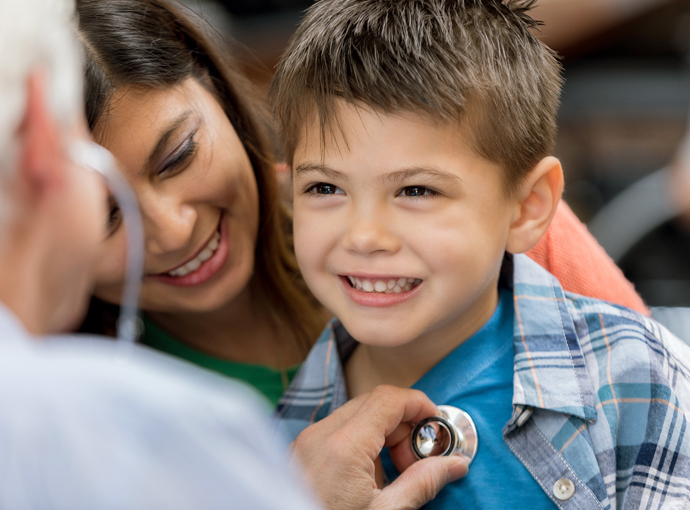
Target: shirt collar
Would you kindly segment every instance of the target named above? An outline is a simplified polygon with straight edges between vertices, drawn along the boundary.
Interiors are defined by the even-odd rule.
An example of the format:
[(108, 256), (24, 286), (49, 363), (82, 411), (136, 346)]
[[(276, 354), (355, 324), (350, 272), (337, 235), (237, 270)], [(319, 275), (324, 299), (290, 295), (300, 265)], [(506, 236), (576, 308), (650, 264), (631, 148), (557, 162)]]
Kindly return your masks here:
[(514, 367), (514, 384), (513, 405), (518, 406), (527, 406), (565, 413), (587, 420), (595, 420), (594, 394), (584, 361), (584, 357), (565, 293), (558, 280), (526, 255), (517, 255), (506, 259), (506, 270), (512, 263), (515, 318), (513, 336), (515, 358)]

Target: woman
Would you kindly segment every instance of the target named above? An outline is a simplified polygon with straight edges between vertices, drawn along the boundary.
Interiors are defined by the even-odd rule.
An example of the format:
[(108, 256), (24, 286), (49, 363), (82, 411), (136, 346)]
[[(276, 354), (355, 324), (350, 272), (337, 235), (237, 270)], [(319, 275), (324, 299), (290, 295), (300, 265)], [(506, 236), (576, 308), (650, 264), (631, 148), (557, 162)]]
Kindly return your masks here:
[[(261, 114), (251, 90), (231, 59), (211, 40), (193, 14), (165, 0), (77, 0), (78, 30), (86, 58), (86, 113), (95, 139), (115, 154), (139, 199), (144, 223), (146, 259), (141, 301), (145, 326), (142, 343), (255, 385), (275, 405), (327, 319), (304, 285), (294, 260), (289, 241), (290, 222), (278, 196), (267, 120)], [(644, 306), (628, 282), (563, 203), (550, 232), (531, 255), (548, 269), (563, 271), (565, 289), (623, 303), (644, 311)], [(108, 238), (104, 242), (94, 299), (83, 330), (112, 334), (123, 279), (125, 242), (116, 205), (112, 204)], [(587, 255), (570, 251), (568, 241), (591, 250)]]
[[(321, 329), (325, 318), (300, 278), (289, 242), (290, 220), (279, 199), (267, 122), (256, 105), (252, 92), (228, 55), (221, 52), (189, 12), (169, 2), (153, 0), (85, 0), (77, 2), (79, 36), (85, 53), (85, 92), (87, 119), (97, 141), (115, 153), (139, 200), (145, 229), (145, 272), (140, 303), (145, 313), (144, 343), (253, 384), (275, 404)], [(107, 304), (118, 302), (122, 286), (125, 240), (117, 206), (112, 203), (108, 237), (104, 242), (94, 299), (84, 330), (108, 333), (118, 310)]]

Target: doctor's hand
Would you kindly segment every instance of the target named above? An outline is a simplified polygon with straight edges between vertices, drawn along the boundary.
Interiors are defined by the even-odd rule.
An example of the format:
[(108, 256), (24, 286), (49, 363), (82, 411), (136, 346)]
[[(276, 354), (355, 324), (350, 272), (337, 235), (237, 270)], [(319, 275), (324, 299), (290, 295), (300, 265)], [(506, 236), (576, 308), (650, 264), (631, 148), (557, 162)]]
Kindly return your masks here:
[[(330, 510), (391, 510), (418, 509), (432, 499), (448, 483), (463, 477), (468, 472), (467, 459), (458, 456), (433, 457), (418, 461), (414, 456), (410, 441), (412, 426), (409, 422), (418, 422), (437, 413), (437, 408), (422, 392), (389, 386), (380, 386), (370, 393), (353, 399), (329, 416), (305, 429), (293, 443), (293, 460), (300, 464), (306, 478), (325, 509)], [(375, 463), (384, 445), (388, 447), (395, 465), (402, 474), (390, 485), (382, 489), (377, 487)]]

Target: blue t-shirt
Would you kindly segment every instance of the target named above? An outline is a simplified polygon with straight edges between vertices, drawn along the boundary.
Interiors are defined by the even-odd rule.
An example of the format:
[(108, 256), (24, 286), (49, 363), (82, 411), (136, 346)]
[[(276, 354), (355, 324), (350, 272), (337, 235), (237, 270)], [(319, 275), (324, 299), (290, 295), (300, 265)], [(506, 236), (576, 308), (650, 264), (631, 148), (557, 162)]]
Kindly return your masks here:
[[(424, 392), (438, 405), (451, 405), (466, 411), (476, 424), (478, 436), (478, 450), (466, 477), (447, 486), (424, 508), (437, 509), (479, 508), (484, 509), (555, 509), (554, 504), (504, 442), (502, 430), (512, 414), (514, 352), (513, 347), (513, 327), (514, 313), (512, 291), (501, 289), (497, 309), (490, 320), (474, 335), (465, 341), (419, 380), (413, 387)], [(382, 455), (383, 467), (390, 481), (399, 475), (385, 449)]]

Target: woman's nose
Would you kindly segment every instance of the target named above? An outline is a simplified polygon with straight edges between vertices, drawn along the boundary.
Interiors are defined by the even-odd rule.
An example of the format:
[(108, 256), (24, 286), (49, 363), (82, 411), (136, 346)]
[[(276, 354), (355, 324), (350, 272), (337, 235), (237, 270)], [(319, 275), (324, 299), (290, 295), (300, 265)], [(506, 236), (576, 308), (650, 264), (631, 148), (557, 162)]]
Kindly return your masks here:
[(347, 231), (343, 239), (343, 247), (349, 251), (364, 255), (372, 254), (378, 252), (382, 252), (396, 253), (400, 248), (400, 241), (397, 235), (393, 233), (390, 222), (387, 221), (386, 216), (383, 211), (365, 210), (353, 212), (350, 217)]
[(188, 247), (191, 240), (197, 214), (193, 207), (185, 204), (160, 203), (142, 207), (142, 213), (144, 225), (146, 250), (153, 255), (163, 255), (179, 251), (183, 251)]

